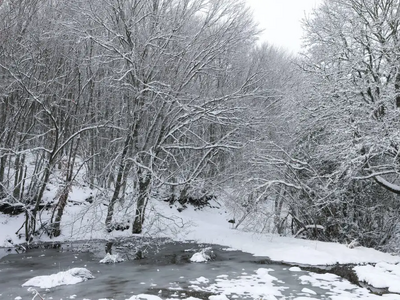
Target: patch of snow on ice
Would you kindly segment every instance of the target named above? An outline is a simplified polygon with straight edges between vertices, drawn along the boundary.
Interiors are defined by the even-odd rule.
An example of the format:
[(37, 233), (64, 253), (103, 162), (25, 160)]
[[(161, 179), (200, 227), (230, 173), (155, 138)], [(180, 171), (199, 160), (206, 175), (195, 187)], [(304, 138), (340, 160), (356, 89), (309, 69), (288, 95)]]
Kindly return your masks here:
[(196, 249), (192, 248), (188, 249), (185, 249), (184, 252), (196, 252)]
[(312, 290), (307, 288), (303, 288), (301, 291), (304, 293), (306, 293), (316, 295), (317, 293), (316, 292)]
[(191, 262), (205, 262), (209, 260), (210, 259), (208, 255), (206, 255), (202, 252), (198, 252), (194, 254), (193, 255), (190, 259)]
[[(336, 275), (327, 273), (328, 274), (319, 274), (311, 273), (308, 275), (304, 275), (299, 277), (302, 284), (311, 284), (312, 286), (327, 290), (329, 290), (330, 297), (332, 300), (353, 299), (366, 299), (381, 300), (382, 296), (375, 295), (370, 293), (366, 288), (361, 288), (357, 286), (352, 284), (348, 281)], [(400, 299), (396, 297), (399, 295), (388, 294), (385, 298), (391, 300)]]
[(133, 296), (128, 299), (125, 300), (161, 300), (163, 299), (159, 297), (154, 295), (146, 294), (141, 294)]
[(209, 283), (209, 279), (206, 278), (202, 276), (193, 281), (188, 281), (192, 284), (196, 284)]
[(210, 248), (206, 248), (198, 252), (194, 253), (190, 259), (191, 262), (205, 262), (211, 260), (211, 259), (210, 255), (206, 254), (208, 253), (206, 252), (210, 250)]
[(111, 263), (117, 263), (122, 262), (125, 260), (118, 255), (120, 254), (111, 254), (107, 253), (105, 257), (101, 260), (98, 262), (106, 264)]
[(209, 296), (209, 300), (229, 300), (229, 299), (225, 294), (221, 294), (219, 295)]
[(193, 285), (189, 287), (197, 291), (202, 291), (214, 293), (222, 297), (222, 299), (228, 295), (233, 298), (237, 295), (244, 295), (249, 298), (258, 299), (276, 299), (275, 296), (282, 297), (282, 293), (280, 291), (284, 287), (277, 287), (273, 285), (273, 282), (278, 280), (268, 273), (274, 270), (271, 269), (261, 268), (251, 275), (243, 275), (233, 279), (229, 279), (225, 277), (217, 277), (214, 283), (209, 286), (199, 286)]
[[(200, 300), (202, 299), (198, 298), (190, 296), (191, 297), (185, 298), (179, 298), (182, 300)], [(165, 300), (173, 300), (171, 299), (176, 300), (176, 298), (175, 298), (168, 298)]]
[(70, 285), (75, 284), (94, 278), (90, 271), (84, 268), (72, 268), (72, 269), (54, 274), (45, 276), (36, 276), (22, 284), (22, 286), (34, 286), (42, 288), (50, 288), (62, 285)]
[(363, 281), (372, 286), (376, 288), (388, 288), (389, 292), (400, 293), (400, 264), (391, 264), (383, 262), (375, 264), (375, 267), (371, 265), (359, 266), (354, 267), (354, 271), (355, 271), (360, 281)]
[(294, 272), (298, 272), (303, 271), (298, 267), (292, 267), (288, 269), (289, 271)]
[(226, 251), (240, 251), (238, 249), (232, 248), (228, 247), (230, 248), (224, 248), (221, 250)]
[(385, 294), (381, 296), (381, 297), (385, 299), (396, 300), (400, 300), (400, 295), (394, 294)]
[(167, 289), (171, 290), (183, 290), (183, 288), (179, 286), (179, 284), (175, 282), (174, 283), (170, 283), (171, 286)]

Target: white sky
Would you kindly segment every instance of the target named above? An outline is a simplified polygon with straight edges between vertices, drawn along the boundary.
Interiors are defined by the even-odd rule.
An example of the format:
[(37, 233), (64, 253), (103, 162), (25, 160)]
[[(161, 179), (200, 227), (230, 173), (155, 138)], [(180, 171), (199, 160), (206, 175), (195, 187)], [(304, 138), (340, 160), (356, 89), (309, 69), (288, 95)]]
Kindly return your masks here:
[(307, 13), (307, 15), (323, 0), (246, 0), (246, 1), (253, 11), (255, 19), (259, 24), (261, 28), (265, 29), (262, 35), (262, 40), (279, 47), (286, 49), (291, 52), (297, 53), (301, 47), (301, 38), (303, 34), (300, 21)]

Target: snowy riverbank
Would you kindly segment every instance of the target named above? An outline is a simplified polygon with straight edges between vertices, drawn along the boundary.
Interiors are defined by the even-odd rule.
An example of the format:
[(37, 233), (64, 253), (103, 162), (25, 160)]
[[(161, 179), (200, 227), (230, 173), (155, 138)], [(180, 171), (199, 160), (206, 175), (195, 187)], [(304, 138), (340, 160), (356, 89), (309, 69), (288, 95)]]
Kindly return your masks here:
[[(395, 263), (400, 262), (399, 256), (381, 252), (370, 248), (360, 247), (350, 248), (345, 245), (336, 243), (314, 241), (281, 236), (272, 234), (260, 234), (232, 229), (228, 221), (231, 216), (222, 208), (216, 209), (207, 207), (200, 210), (189, 207), (179, 213), (175, 207), (170, 208), (168, 203), (157, 201), (150, 209), (148, 220), (151, 224), (143, 234), (143, 236), (166, 237), (179, 241), (194, 241), (201, 243), (219, 244), (259, 256), (267, 256), (276, 261), (282, 261), (294, 264), (319, 265), (376, 263), (381, 262)], [(70, 205), (66, 212), (62, 222), (63, 233), (58, 239), (50, 239), (43, 234), (40, 241), (65, 241), (99, 239), (106, 239), (116, 237), (130, 236), (130, 230), (108, 233), (102, 221), (105, 212), (101, 210), (88, 210), (86, 205)], [(2, 229), (0, 233), (0, 246), (11, 246), (7, 241), (11, 239), (14, 243), (24, 242), (14, 235), (23, 222), (23, 216), (11, 216), (0, 215), (0, 222)]]
[[(267, 256), (274, 261), (281, 261), (297, 265), (368, 264), (384, 264), (387, 268), (374, 268), (374, 276), (370, 275), (372, 266), (356, 268), (359, 278), (380, 288), (387, 288), (391, 291), (397, 292), (396, 284), (400, 281), (400, 273), (392, 270), (397, 270), (400, 257), (368, 248), (358, 247), (351, 249), (345, 245), (334, 243), (322, 242), (298, 239), (270, 234), (258, 234), (232, 229), (228, 221), (232, 217), (222, 208), (206, 208), (199, 210), (189, 207), (180, 212), (173, 206), (161, 201), (155, 201), (149, 210), (148, 219), (149, 225), (143, 235), (147, 236), (168, 237), (178, 241), (195, 241), (199, 243), (217, 244), (250, 253), (256, 256)], [(110, 233), (106, 231), (102, 221), (105, 217), (104, 208), (101, 204), (95, 209), (88, 209), (91, 204), (74, 205), (70, 204), (67, 209), (62, 222), (63, 234), (56, 241), (98, 239), (113, 238), (119, 236), (130, 236), (129, 230)], [(22, 242), (14, 234), (19, 228), (23, 221), (23, 216), (10, 216), (0, 215), (0, 222), (2, 229), (0, 233), (0, 246), (11, 246), (10, 242), (15, 243)], [(129, 212), (120, 210), (118, 214), (126, 216)], [(41, 241), (52, 241), (42, 234)]]

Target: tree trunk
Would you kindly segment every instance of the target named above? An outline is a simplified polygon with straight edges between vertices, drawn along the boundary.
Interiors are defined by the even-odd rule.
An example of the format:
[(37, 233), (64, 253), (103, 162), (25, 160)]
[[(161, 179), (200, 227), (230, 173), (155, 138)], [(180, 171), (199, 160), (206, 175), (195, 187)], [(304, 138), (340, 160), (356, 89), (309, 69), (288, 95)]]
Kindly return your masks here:
[(70, 183), (67, 183), (67, 184), (64, 188), (59, 199), (57, 207), (57, 212), (56, 217), (53, 223), (53, 219), (52, 221), (52, 225), (51, 234), (49, 235), (56, 237), (60, 236), (61, 232), (60, 224), (64, 210), (65, 207), (67, 203), (70, 187)]
[(107, 216), (106, 218), (106, 222), (105, 222), (107, 227), (110, 227), (114, 211), (114, 206), (117, 201), (119, 197), (120, 191), (123, 185), (124, 175), (123, 177), (126, 166), (126, 157), (131, 144), (131, 135), (129, 132), (125, 140), (123, 152), (122, 151), (117, 177), (115, 183), (115, 187), (113, 195), (108, 206)]
[[(5, 197), (5, 193), (3, 183), (4, 179), (5, 167), (7, 161), (6, 160), (6, 156), (3, 154), (0, 159), (0, 199), (4, 197)], [(0, 154), (1, 156), (1, 152)]]
[(395, 89), (396, 97), (395, 101), (396, 105), (396, 108), (400, 108), (400, 71), (398, 71), (397, 75), (396, 73), (395, 82)]
[(19, 183), (20, 176), (20, 172), (22, 172), (20, 165), (20, 154), (18, 154), (15, 158), (14, 167), (15, 171), (14, 178), (14, 182), (13, 197), (15, 200), (19, 200), (20, 190), (20, 181)]
[(283, 186), (282, 188), (281, 186), (280, 191), (275, 200), (274, 219), (274, 228), (273, 232), (277, 232), (278, 234), (282, 234), (283, 228), (282, 220), (281, 216), (282, 208), (284, 200), (283, 195), (284, 197), (284, 191), (285, 193)]
[(144, 222), (145, 216), (145, 210), (147, 205), (148, 199), (148, 191), (151, 180), (151, 176), (148, 174), (141, 177), (140, 175), (139, 180), (139, 187), (137, 205), (136, 209), (135, 218), (132, 227), (132, 233), (134, 234), (138, 234), (142, 232), (142, 226)]
[(36, 220), (37, 214), (39, 210), (40, 202), (43, 196), (46, 187), (50, 177), (52, 165), (48, 164), (45, 169), (43, 177), (40, 188), (37, 194), (35, 195), (34, 200), (35, 205), (31, 212), (29, 216), (26, 228), (25, 237), (27, 242), (30, 242), (31, 239), (36, 230)]
[(66, 178), (65, 186), (63, 189), (57, 205), (57, 212), (55, 220), (51, 219), (52, 227), (52, 231), (50, 234), (51, 236), (58, 237), (61, 233), (61, 229), (60, 225), (63, 213), (67, 202), (73, 179), (75, 161), (80, 141), (80, 138), (78, 138), (74, 150), (73, 150), (73, 141), (71, 144), (71, 149), (66, 172), (67, 173)]

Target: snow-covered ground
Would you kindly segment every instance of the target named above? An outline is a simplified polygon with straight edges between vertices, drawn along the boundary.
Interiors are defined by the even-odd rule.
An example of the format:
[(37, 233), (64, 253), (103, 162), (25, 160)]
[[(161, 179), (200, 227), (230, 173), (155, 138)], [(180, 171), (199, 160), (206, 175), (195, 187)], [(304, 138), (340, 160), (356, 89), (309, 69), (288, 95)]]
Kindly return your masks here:
[[(161, 201), (155, 201), (151, 205), (147, 219), (147, 225), (142, 236), (159, 237), (168, 237), (178, 241), (195, 241), (201, 243), (219, 244), (259, 256), (266, 256), (275, 261), (282, 261), (295, 264), (316, 265), (326, 265), (355, 263), (355, 264), (384, 262), (391, 263), (400, 263), (400, 256), (381, 252), (370, 248), (360, 247), (350, 248), (345, 245), (337, 243), (313, 241), (289, 237), (283, 237), (273, 234), (260, 234), (233, 229), (228, 221), (232, 217), (222, 207), (218, 209), (206, 207), (199, 211), (191, 206), (179, 213), (175, 206), (170, 207), (168, 203)], [(109, 233), (105, 230), (104, 222), (106, 211), (103, 205), (93, 204), (71, 205), (67, 209), (62, 220), (62, 235), (55, 239), (50, 239), (44, 235), (40, 237), (42, 241), (61, 241), (72, 240), (105, 239), (121, 236), (131, 236), (129, 230)], [(0, 232), (0, 246), (9, 247), (9, 239), (14, 243), (24, 242), (16, 237), (14, 233), (20, 228), (24, 220), (24, 215), (9, 217), (11, 216), (0, 215), (0, 222), (2, 230)], [(132, 215), (131, 211), (119, 210), (119, 218), (127, 220), (127, 215)]]
[[(256, 256), (266, 256), (275, 261), (282, 261), (299, 265), (320, 265), (347, 264), (351, 263), (362, 264), (354, 269), (360, 279), (377, 287), (388, 288), (389, 292), (399, 293), (400, 279), (399, 263), (400, 257), (372, 249), (361, 247), (351, 248), (341, 244), (306, 240), (269, 234), (257, 234), (233, 229), (228, 221), (232, 216), (222, 206), (218, 209), (208, 207), (201, 210), (189, 207), (181, 212), (177, 211), (176, 207), (162, 201), (153, 201), (150, 205), (143, 235), (154, 237), (168, 237), (178, 241), (185, 241), (189, 240), (201, 243), (217, 244), (250, 253)], [(109, 233), (105, 230), (104, 221), (106, 213), (106, 206), (99, 201), (91, 203), (85, 201), (93, 192), (87, 188), (74, 188), (70, 196), (70, 201), (62, 220), (62, 234), (56, 241), (92, 239), (105, 239), (131, 235), (129, 230)], [(222, 296), (210, 300), (226, 299), (232, 290), (249, 287), (250, 283), (263, 282), (264, 289), (262, 293), (254, 292), (254, 296), (264, 299), (275, 299), (280, 296), (279, 289), (274, 288), (274, 278), (268, 274), (268, 269), (259, 269), (256, 274), (238, 279), (229, 280), (222, 275), (215, 284), (199, 285), (200, 289), (218, 293)], [(334, 299), (351, 299), (355, 298), (370, 299), (376, 299), (367, 290), (356, 287), (347, 282), (345, 284), (333, 275), (324, 276), (317, 274), (299, 278), (303, 281), (321, 288), (328, 288), (336, 291)], [(12, 244), (23, 242), (14, 234), (22, 225), (24, 216), (10, 216), (0, 215), (0, 246), (8, 247)], [(127, 221), (132, 215), (133, 207), (128, 209), (122, 207), (116, 207), (116, 218)], [(146, 299), (157, 300), (156, 296), (137, 295), (129, 299)], [(305, 289), (304, 298), (299, 297), (293, 299), (312, 299), (312, 291)], [(385, 295), (384, 299), (400, 299), (399, 295)], [(50, 212), (46, 212), (41, 216), (44, 220), (49, 217)], [(43, 241), (53, 241), (43, 235), (39, 238)], [(265, 293), (265, 286), (270, 288), (270, 293)], [(346, 290), (344, 294), (337, 293), (341, 290)], [(377, 265), (362, 265), (370, 263)]]

